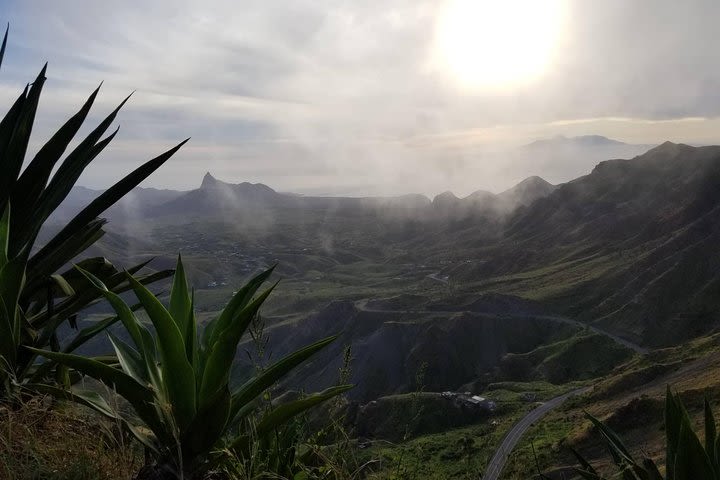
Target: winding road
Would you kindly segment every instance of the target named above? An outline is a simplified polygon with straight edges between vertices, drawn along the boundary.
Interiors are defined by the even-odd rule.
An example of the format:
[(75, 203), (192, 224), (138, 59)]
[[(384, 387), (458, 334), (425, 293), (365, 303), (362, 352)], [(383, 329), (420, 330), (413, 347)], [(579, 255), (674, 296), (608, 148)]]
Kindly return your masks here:
[[(607, 337), (619, 344), (633, 350), (640, 355), (647, 355), (648, 349), (623, 338), (594, 326), (570, 318), (554, 315), (528, 315), (528, 317), (573, 325), (582, 328), (586, 328), (597, 334)], [(483, 312), (461, 311), (455, 311), (408, 309), (403, 310), (383, 309), (368, 307), (369, 299), (355, 301), (355, 305), (358, 310), (370, 312), (397, 314), (418, 314), (422, 315), (431, 314), (446, 314), (450, 315), (467, 313), (472, 314), (482, 313)]]
[[(508, 457), (519, 441), (531, 425), (543, 417), (546, 413), (559, 406), (570, 397), (584, 393), (591, 387), (585, 387), (567, 393), (549, 400), (530, 412), (516, 424), (512, 428), (506, 435), (487, 466), (482, 480), (498, 480)], [(554, 315), (535, 315), (534, 318), (574, 325), (581, 328), (586, 328), (597, 334), (604, 336), (627, 348), (631, 349), (641, 355), (646, 355), (650, 350), (602, 329), (565, 317)], [(355, 302), (355, 306), (358, 310), (371, 312), (397, 314), (449, 314), (476, 313), (478, 312), (426, 310), (414, 310), (410, 309), (402, 310), (383, 309), (368, 307), (369, 298)], [(437, 277), (432, 279), (440, 281)]]
[(550, 411), (559, 406), (563, 403), (570, 397), (584, 393), (590, 389), (590, 387), (587, 387), (575, 390), (554, 398), (544, 403), (531, 411), (517, 423), (512, 428), (506, 435), (487, 466), (484, 474), (481, 480), (498, 480), (509, 455), (527, 430), (537, 421)]

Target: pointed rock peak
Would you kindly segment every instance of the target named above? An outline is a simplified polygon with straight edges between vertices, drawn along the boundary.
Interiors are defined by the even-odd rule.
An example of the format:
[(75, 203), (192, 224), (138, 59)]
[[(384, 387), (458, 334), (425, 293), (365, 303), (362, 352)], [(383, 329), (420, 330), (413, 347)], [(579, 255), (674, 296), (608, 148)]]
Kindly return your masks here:
[(210, 172), (206, 172), (206, 173), (203, 178), (200, 188), (211, 188), (217, 186), (221, 183), (216, 178), (212, 176)]

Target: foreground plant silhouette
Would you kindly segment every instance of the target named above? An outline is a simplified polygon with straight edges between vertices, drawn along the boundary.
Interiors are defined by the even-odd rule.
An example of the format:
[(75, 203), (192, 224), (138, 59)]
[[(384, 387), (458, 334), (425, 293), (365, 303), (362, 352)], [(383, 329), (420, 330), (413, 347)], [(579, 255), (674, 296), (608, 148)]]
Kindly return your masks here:
[(603, 423), (591, 415), (587, 415), (602, 436), (603, 442), (608, 449), (621, 476), (602, 477), (583, 456), (572, 450), (581, 466), (576, 471), (582, 478), (590, 480), (604, 480), (608, 478), (621, 478), (625, 480), (720, 480), (720, 439), (717, 435), (715, 419), (707, 398), (705, 399), (704, 408), (705, 441), (704, 445), (693, 430), (690, 418), (678, 394), (673, 394), (668, 386), (666, 395), (665, 408), (666, 456), (666, 472), (664, 478), (653, 459), (645, 458), (641, 461), (636, 461), (618, 435)]
[(348, 390), (351, 385), (342, 385), (275, 407), (264, 413), (258, 409), (257, 398), (287, 373), (333, 341), (335, 337), (326, 338), (283, 358), (232, 391), (230, 385), (230, 372), (239, 341), (274, 287), (270, 287), (254, 298), (261, 285), (270, 277), (274, 267), (258, 275), (237, 292), (218, 316), (206, 325), (202, 338), (199, 338), (192, 297), (187, 284), (182, 262), (179, 256), (168, 309), (146, 288), (129, 275), (128, 280), (154, 327), (154, 336), (136, 317), (129, 306), (92, 274), (79, 269), (110, 303), (128, 332), (132, 345), (111, 334), (110, 338), (121, 368), (77, 355), (33, 349), (34, 353), (56, 361), (98, 380), (111, 387), (132, 406), (137, 418), (112, 409), (97, 393), (74, 390), (68, 394), (48, 386), (48, 391), (60, 396), (67, 395), (109, 417), (122, 421), (154, 456), (153, 474), (171, 475), (178, 478), (196, 478), (222, 461), (223, 450), (241, 458), (249, 458), (255, 443), (271, 436), (296, 415)]
[[(77, 313), (99, 299), (101, 295), (91, 287), (86, 278), (66, 266), (103, 236), (105, 220), (98, 217), (167, 161), (185, 142), (147, 162), (113, 185), (89, 204), (41, 248), (35, 248), (38, 235), (48, 219), (67, 196), (87, 166), (103, 151), (116, 135), (117, 130), (103, 138), (127, 98), (65, 156), (66, 150), (83, 124), (97, 96), (99, 88), (92, 93), (80, 110), (64, 123), (30, 161), (25, 158), (45, 78), (47, 64), (31, 85), (27, 85), (0, 122), (0, 401), (6, 400), (31, 383), (50, 379), (54, 373), (63, 373), (64, 381), (69, 380), (63, 372), (54, 372), (52, 361), (40, 366), (34, 353), (23, 347), (49, 348), (71, 352), (117, 320), (113, 317), (81, 331), (62, 346), (57, 334), (58, 329), (68, 321), (74, 327)], [(74, 260), (100, 279), (112, 290), (121, 292), (130, 288), (127, 276), (102, 257)], [(171, 276), (172, 270), (144, 275), (139, 280), (145, 283)], [(0, 49), (0, 66), (3, 59), (8, 33), (6, 29)], [(145, 266), (145, 262), (128, 269), (134, 275)]]

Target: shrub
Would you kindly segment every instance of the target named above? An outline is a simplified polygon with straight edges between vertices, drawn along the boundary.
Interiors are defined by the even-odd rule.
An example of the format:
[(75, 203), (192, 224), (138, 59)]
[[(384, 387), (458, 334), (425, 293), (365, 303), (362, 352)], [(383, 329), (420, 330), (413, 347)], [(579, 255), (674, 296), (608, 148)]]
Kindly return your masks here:
[[(185, 142), (180, 144), (136, 169), (104, 192), (87, 206), (41, 248), (36, 248), (36, 239), (45, 222), (66, 197), (86, 167), (103, 151), (116, 135), (117, 130), (103, 138), (127, 98), (61, 160), (66, 150), (85, 120), (99, 91), (99, 87), (90, 96), (80, 110), (64, 123), (32, 159), (26, 162), (26, 154), (47, 68), (46, 64), (33, 83), (26, 87), (0, 122), (0, 399), (6, 398), (20, 386), (46, 379), (52, 371), (52, 363), (36, 368), (37, 356), (24, 346), (61, 350), (57, 330), (65, 321), (74, 326), (77, 313), (101, 297), (84, 276), (71, 269), (61, 271), (103, 236), (105, 220), (97, 217), (111, 206), (168, 160)], [(127, 277), (104, 258), (88, 258), (78, 262), (83, 268), (102, 280), (108, 288), (118, 293), (131, 288)], [(118, 319), (110, 318), (82, 331), (62, 349), (69, 353)], [(141, 276), (138, 281), (147, 283), (172, 275), (171, 270)], [(1, 67), (8, 34), (7, 29), (0, 50)], [(128, 269), (133, 275), (146, 266), (146, 262)]]
[[(193, 307), (193, 296), (188, 288), (182, 263), (179, 256), (168, 309), (136, 279), (128, 277), (138, 298), (154, 327), (154, 335), (138, 320), (129, 306), (92, 274), (80, 270), (111, 304), (128, 332), (133, 345), (109, 334), (121, 368), (77, 355), (33, 349), (35, 353), (56, 361), (105, 383), (112, 388), (132, 406), (135, 416), (113, 411), (101, 397), (92, 392), (75, 390), (70, 393), (71, 398), (125, 424), (154, 455), (156, 471), (182, 478), (195, 478), (220, 463), (223, 449), (249, 462), (258, 444), (277, 444), (276, 431), (297, 415), (349, 389), (350, 385), (343, 385), (262, 411), (258, 407), (258, 397), (287, 373), (333, 341), (335, 337), (329, 337), (285, 357), (231, 391), (230, 372), (239, 341), (274, 286), (253, 297), (272, 272), (272, 268), (258, 275), (236, 293), (219, 315), (207, 324), (200, 339)], [(65, 395), (49, 387), (56, 395)]]

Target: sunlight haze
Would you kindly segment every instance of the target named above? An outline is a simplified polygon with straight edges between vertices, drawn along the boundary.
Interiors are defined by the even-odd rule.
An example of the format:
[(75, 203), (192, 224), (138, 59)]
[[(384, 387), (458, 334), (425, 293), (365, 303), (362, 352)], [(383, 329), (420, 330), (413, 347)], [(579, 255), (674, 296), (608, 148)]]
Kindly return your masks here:
[(550, 163), (540, 158), (511, 159), (524, 144), (557, 136), (602, 135), (628, 144), (655, 145), (667, 140), (697, 144), (716, 143), (720, 110), (720, 64), (715, 59), (715, 20), (720, 12), (718, 2), (628, 1), (435, 0), (376, 2), (157, 1), (149, 5), (134, 0), (115, 5), (111, 16), (101, 3), (76, 0), (6, 1), (11, 33), (0, 86), (0, 98), (7, 102), (37, 73), (38, 65), (49, 59), (48, 79), (31, 148), (36, 148), (94, 86), (104, 82), (93, 116), (98, 118), (132, 90), (136, 92), (117, 120), (121, 128), (112, 148), (81, 179), (82, 185), (104, 188), (113, 176), (128, 171), (166, 143), (192, 135), (192, 140), (162, 175), (147, 180), (148, 187), (196, 188), (206, 170), (229, 182), (260, 181), (280, 190), (307, 193), (366, 195), (416, 192), (431, 195), (447, 190), (466, 193), (481, 189), (500, 191), (533, 174), (557, 183), (589, 172), (605, 153)]

